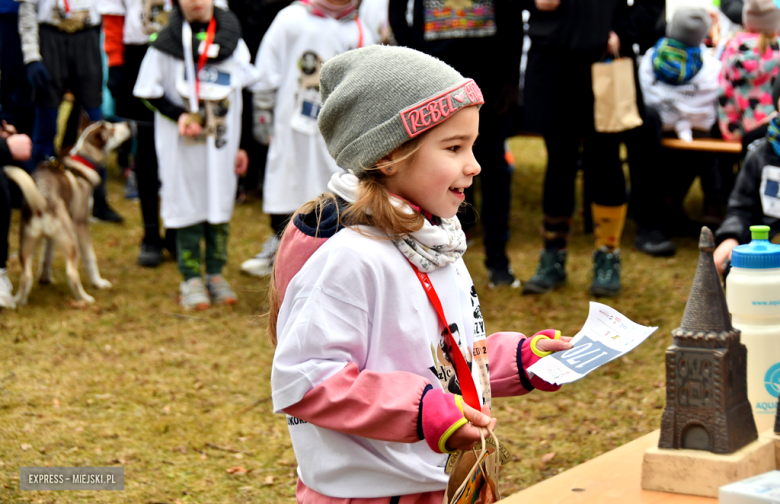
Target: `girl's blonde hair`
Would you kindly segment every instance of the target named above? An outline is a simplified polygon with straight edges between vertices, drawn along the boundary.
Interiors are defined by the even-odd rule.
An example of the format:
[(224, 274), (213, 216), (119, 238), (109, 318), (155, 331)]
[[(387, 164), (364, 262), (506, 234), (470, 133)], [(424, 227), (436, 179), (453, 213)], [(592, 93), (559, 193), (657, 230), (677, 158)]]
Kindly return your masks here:
[[(337, 215), (338, 221), (346, 227), (369, 226), (377, 229), (389, 239), (392, 239), (418, 231), (424, 225), (424, 216), (419, 212), (409, 213), (391, 203), (390, 194), (384, 184), (385, 176), (380, 169), (407, 161), (411, 162), (421, 146), (427, 131), (395, 149), (391, 155), (392, 159), (383, 159), (374, 166), (366, 169), (358, 176), (359, 182), (358, 200), (347, 206), (342, 215)], [(282, 300), (276, 284), (276, 262), (269, 285), (269, 312), (267, 334), (275, 348), (277, 342), (277, 319)], [(327, 206), (335, 205), (336, 211), (340, 211), (335, 194), (325, 193), (309, 201), (300, 207), (293, 215), (315, 213), (317, 225), (315, 236), (318, 236), (322, 213)], [(373, 234), (365, 234), (372, 238), (379, 238)]]

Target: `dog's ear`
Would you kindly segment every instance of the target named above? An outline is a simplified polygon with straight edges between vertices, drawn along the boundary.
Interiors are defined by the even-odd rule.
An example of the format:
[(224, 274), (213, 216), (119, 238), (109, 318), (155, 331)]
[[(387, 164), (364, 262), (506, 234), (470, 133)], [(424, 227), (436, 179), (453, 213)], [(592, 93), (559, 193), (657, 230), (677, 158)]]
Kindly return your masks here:
[(90, 144), (99, 149), (102, 150), (108, 141), (109, 137), (106, 126), (102, 124), (91, 132), (89, 140)]

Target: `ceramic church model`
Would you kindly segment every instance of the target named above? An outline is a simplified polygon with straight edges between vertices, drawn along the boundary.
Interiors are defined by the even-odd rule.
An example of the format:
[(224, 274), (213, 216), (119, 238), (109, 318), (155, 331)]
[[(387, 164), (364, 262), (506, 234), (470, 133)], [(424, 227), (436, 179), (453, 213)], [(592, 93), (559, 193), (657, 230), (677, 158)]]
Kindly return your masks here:
[(699, 241), (700, 255), (697, 269), (684, 314), (681, 326), (672, 332), (673, 344), (666, 350), (666, 404), (662, 418), (659, 448), (682, 448), (704, 450), (719, 454), (732, 453), (757, 439), (757, 432), (747, 393), (746, 373), (747, 363), (747, 349), (740, 341), (740, 332), (733, 328), (720, 279), (713, 260), (714, 240), (712, 232), (704, 226)]

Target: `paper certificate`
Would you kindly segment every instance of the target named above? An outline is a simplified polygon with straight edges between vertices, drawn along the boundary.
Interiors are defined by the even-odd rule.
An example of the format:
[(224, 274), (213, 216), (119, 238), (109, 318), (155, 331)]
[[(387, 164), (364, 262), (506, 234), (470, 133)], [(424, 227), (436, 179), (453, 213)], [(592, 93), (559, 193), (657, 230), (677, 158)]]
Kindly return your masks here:
[(637, 324), (612, 308), (596, 302), (590, 302), (589, 314), (584, 326), (571, 341), (573, 348), (544, 357), (528, 368), (530, 374), (538, 376), (546, 382), (559, 385), (576, 381), (606, 363), (630, 352), (656, 331), (658, 327), (648, 327)]

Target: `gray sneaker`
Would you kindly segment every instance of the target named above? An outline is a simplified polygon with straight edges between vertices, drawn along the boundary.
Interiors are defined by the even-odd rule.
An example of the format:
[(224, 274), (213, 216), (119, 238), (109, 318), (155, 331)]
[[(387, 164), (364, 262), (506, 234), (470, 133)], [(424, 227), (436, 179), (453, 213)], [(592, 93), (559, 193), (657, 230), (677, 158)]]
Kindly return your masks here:
[(250, 275), (259, 277), (268, 276), (272, 273), (274, 259), (279, 246), (280, 240), (276, 235), (273, 235), (264, 242), (261, 252), (252, 258), (245, 261), (241, 264), (241, 271)]
[(0, 268), (0, 308), (14, 309), (16, 306), (12, 294), (13, 287), (8, 277), (6, 268)]
[(209, 308), (211, 304), (208, 293), (200, 277), (193, 277), (195, 278), (182, 282), (180, 286), (180, 292), (181, 294), (180, 303), (185, 309), (189, 310), (193, 309), (199, 311)]
[(234, 305), (238, 303), (237, 296), (228, 283), (220, 274), (211, 275), (207, 274), (206, 277), (206, 285), (213, 304), (218, 305)]

